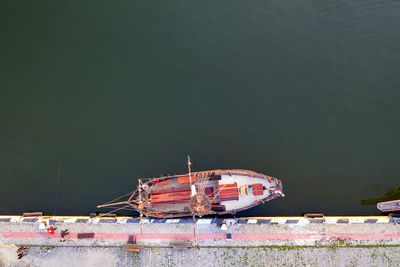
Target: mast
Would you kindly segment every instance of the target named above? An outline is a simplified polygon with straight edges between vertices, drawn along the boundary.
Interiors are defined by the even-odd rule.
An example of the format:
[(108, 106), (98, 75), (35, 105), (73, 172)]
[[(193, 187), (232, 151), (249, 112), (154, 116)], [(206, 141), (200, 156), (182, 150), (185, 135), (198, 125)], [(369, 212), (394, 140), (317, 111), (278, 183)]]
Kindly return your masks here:
[[(191, 169), (191, 164), (190, 157), (188, 154), (188, 171), (190, 184), (191, 192), (191, 197), (195, 196), (197, 194), (195, 182), (194, 185), (192, 182)], [(194, 182), (196, 181), (192, 181)]]
[(141, 234), (143, 234), (143, 227), (142, 216), (143, 218), (142, 209), (142, 198), (141, 193), (142, 183), (141, 179), (138, 179), (138, 190), (139, 194), (138, 196), (139, 200), (139, 204), (138, 208), (140, 215), (140, 222)]

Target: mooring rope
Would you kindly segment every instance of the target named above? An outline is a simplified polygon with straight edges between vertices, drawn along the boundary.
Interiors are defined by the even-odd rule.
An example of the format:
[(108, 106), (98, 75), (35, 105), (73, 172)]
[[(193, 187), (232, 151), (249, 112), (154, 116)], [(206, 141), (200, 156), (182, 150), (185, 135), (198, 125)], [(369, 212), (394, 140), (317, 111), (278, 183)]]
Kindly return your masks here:
[(299, 206), (287, 200), (287, 198), (283, 198), (285, 197), (281, 198), (281, 200), (282, 198), (284, 202), (290, 206), (294, 207), (300, 211), (300, 213), (305, 214), (306, 212)]
[(126, 205), (126, 206), (121, 207), (106, 213), (98, 216), (96, 216), (100, 218), (104, 216), (105, 216), (114, 212), (122, 209), (127, 209), (125, 208), (130, 207), (130, 205)]
[(56, 193), (55, 204), (54, 211), (54, 215), (56, 215), (57, 211), (58, 198), (59, 194), (60, 177), (61, 175), (61, 162), (59, 159), (58, 165), (58, 169), (57, 182)]

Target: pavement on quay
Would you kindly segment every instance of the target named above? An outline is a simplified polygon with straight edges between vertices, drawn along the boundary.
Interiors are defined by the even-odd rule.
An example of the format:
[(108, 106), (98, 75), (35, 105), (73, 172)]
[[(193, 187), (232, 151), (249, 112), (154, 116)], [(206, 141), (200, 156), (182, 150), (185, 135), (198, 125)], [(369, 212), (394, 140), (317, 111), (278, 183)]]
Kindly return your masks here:
[(400, 266), (400, 247), (290, 247), (245, 247), (197, 248), (182, 250), (178, 250), (170, 248), (146, 248), (138, 252), (128, 252), (118, 247), (59, 247), (53, 248), (46, 254), (41, 247), (31, 247), (26, 250), (27, 255), (19, 261), (16, 256), (16, 246), (11, 245), (6, 247), (0, 246), (0, 266), (43, 266), (47, 267), (98, 266), (150, 266), (190, 266), (203, 267), (214, 266), (219, 267), (230, 266), (263, 266), (338, 266)]
[[(180, 219), (154, 220), (146, 220), (143, 224), (143, 234), (137, 219), (131, 224), (128, 218), (120, 217), (116, 219), (91, 219), (87, 217), (39, 217), (35, 219), (28, 219), (21, 217), (14, 217), (7, 222), (0, 222), (0, 243), (22, 245), (55, 246), (120, 246), (125, 244), (131, 236), (140, 244), (151, 247), (168, 247), (173, 241), (192, 241), (196, 239), (198, 246), (280, 246), (329, 245), (339, 240), (343, 243), (350, 245), (400, 245), (400, 221), (390, 221), (390, 218), (383, 216), (373, 217), (326, 217), (317, 223), (303, 217), (242, 218), (238, 219), (225, 219), (228, 229), (223, 232), (214, 219), (197, 219), (196, 226), (196, 235), (194, 235), (191, 220), (184, 220), (182, 224)], [(39, 224), (45, 222), (47, 226), (52, 225), (57, 228), (55, 235), (48, 232), (44, 229), (39, 229)], [(66, 242), (60, 243), (60, 232), (64, 229), (68, 229), (70, 234), (66, 236)], [(92, 238), (78, 238), (81, 233), (92, 233)]]
[[(297, 266), (300, 261), (304, 261), (306, 266), (312, 266), (313, 262), (319, 266), (323, 263), (329, 266), (337, 266), (320, 255), (329, 255), (329, 259), (344, 258), (357, 264), (362, 264), (361, 257), (368, 258), (368, 264), (379, 266), (386, 266), (399, 260), (400, 244), (400, 221), (386, 216), (352, 217), (325, 217), (321, 219), (309, 219), (302, 217), (273, 217), (225, 219), (199, 218), (196, 223), (196, 235), (194, 235), (192, 219), (143, 219), (143, 233), (141, 233), (139, 220), (135, 218), (121, 217), (107, 219), (83, 217), (47, 217), (25, 218), (21, 216), (0, 216), (0, 262), (7, 266), (7, 262), (14, 262), (8, 266), (30, 260), (39, 266), (56, 262), (58, 266), (62, 266), (62, 260), (68, 260), (70, 266), (74, 266), (72, 260), (80, 255), (89, 261), (95, 261), (99, 258), (104, 259), (99, 266), (111, 266), (115, 263), (106, 264), (107, 260), (114, 259), (117, 266), (126, 261), (139, 263), (144, 266), (155, 266), (155, 262), (168, 265), (178, 265), (184, 256), (202, 261), (202, 257), (217, 256), (205, 266), (224, 266), (228, 264), (240, 266), (245, 259), (256, 267), (259, 262), (263, 262), (267, 259), (278, 264), (280, 254), (289, 265)], [(16, 256), (7, 257), (21, 245), (28, 246), (29, 254), (20, 261), (15, 262)], [(195, 238), (199, 247), (188, 249), (183, 251), (171, 248), (174, 242), (195, 243)], [(140, 252), (126, 252), (124, 246), (133, 237), (142, 248)], [(42, 222), (57, 228), (54, 235), (38, 227)], [(65, 242), (60, 242), (60, 230), (69, 229)], [(224, 232), (219, 226), (223, 221), (229, 228)], [(43, 247), (52, 247), (52, 253), (43, 253)], [(142, 258), (150, 256), (152, 264)], [(90, 238), (81, 238), (83, 234), (89, 234)], [(58, 255), (62, 258), (53, 259), (51, 255)], [(192, 260), (192, 265), (199, 266), (196, 260)], [(344, 251), (353, 251), (348, 256)], [(287, 254), (292, 256), (286, 259)]]

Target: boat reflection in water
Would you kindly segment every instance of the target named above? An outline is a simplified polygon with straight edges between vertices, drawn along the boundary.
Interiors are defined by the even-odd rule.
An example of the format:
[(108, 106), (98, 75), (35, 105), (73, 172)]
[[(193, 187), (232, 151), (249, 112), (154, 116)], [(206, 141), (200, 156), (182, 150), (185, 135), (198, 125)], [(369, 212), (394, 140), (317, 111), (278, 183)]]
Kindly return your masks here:
[(383, 212), (387, 212), (400, 211), (400, 186), (389, 191), (382, 197), (370, 198), (362, 199), (361, 202), (362, 205), (374, 205), (376, 204), (378, 209)]
[(380, 202), (390, 201), (393, 200), (400, 199), (400, 187), (398, 187), (388, 191), (384, 196), (380, 197), (371, 198), (367, 198), (361, 199), (361, 205), (375, 205)]

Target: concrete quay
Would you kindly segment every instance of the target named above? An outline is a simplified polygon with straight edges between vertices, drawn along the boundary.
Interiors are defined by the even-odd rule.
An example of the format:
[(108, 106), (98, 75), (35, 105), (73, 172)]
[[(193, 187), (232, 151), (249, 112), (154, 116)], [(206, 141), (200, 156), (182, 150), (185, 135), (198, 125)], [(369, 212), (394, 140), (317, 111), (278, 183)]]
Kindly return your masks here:
[[(400, 266), (400, 218), (390, 218), (386, 216), (369, 216), (359, 217), (349, 216), (315, 218), (293, 217), (261, 217), (224, 219), (218, 218), (196, 218), (196, 234), (193, 233), (193, 223), (191, 218), (175, 219), (143, 219), (143, 233), (141, 233), (140, 219), (129, 217), (102, 218), (78, 217), (74, 216), (64, 217), (41, 216), (37, 217), (7, 216), (0, 216), (0, 264), (12, 266), (28, 262), (33, 266), (54, 265), (62, 266), (62, 260), (67, 260), (69, 266), (74, 266), (74, 258), (77, 266), (81, 266), (78, 259), (87, 260), (89, 265), (102, 258), (98, 266), (111, 266), (116, 265), (125, 266), (135, 263), (144, 266), (182, 265), (188, 260), (192, 266), (242, 266), (246, 265), (265, 266), (266, 262), (277, 265), (298, 266), (348, 266), (343, 262), (354, 262), (353, 266)], [(15, 251), (21, 245), (29, 247), (27, 255), (20, 261), (16, 260)], [(125, 251), (127, 241), (135, 239), (140, 252)], [(40, 224), (44, 224), (58, 228), (53, 235), (44, 229), (39, 229)], [(185, 250), (173, 248), (177, 244), (185, 244), (192, 247), (196, 242), (197, 246)], [(69, 233), (65, 238), (65, 242), (60, 242), (60, 230), (68, 229)], [(51, 253), (43, 253), (43, 247), (52, 247)], [(227, 231), (221, 230), (220, 224), (224, 222), (227, 226)], [(209, 260), (207, 264), (203, 262), (205, 258)]]

